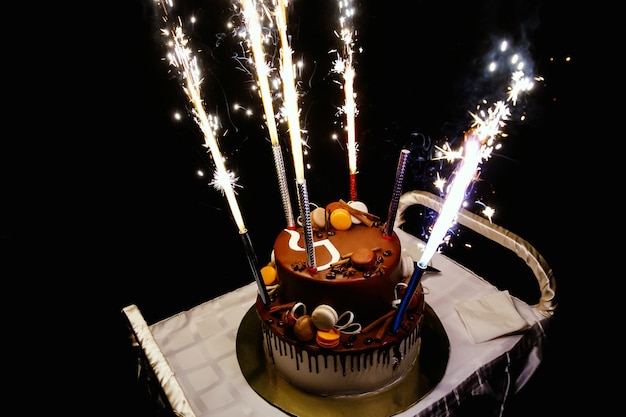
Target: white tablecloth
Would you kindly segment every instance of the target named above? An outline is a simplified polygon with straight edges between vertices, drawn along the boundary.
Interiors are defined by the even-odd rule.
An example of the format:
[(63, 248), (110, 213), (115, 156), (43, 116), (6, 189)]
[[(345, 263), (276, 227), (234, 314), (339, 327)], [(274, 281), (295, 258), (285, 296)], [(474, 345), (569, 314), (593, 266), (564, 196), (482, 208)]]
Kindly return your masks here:
[[(286, 414), (260, 397), (248, 384), (239, 366), (236, 351), (236, 338), (240, 322), (255, 301), (257, 288), (253, 282), (245, 286), (151, 325), (146, 324), (138, 307), (132, 304), (123, 310), (154, 374), (163, 388), (168, 401), (178, 415), (211, 417), (280, 416)], [(519, 312), (532, 326), (522, 334), (506, 336), (478, 344), (473, 343), (454, 306), (460, 301), (479, 298), (499, 290), (461, 265), (440, 254), (435, 254), (430, 265), (440, 270), (439, 274), (425, 274), (421, 281), (427, 290), (426, 301), (433, 309), (446, 331), (450, 345), (449, 359), (443, 378), (430, 393), (413, 406), (397, 415), (402, 416), (447, 416), (471, 396), (488, 394), (504, 404), (506, 399), (525, 384), (541, 361), (543, 344), (549, 319), (523, 301), (513, 298)], [(396, 230), (401, 239), (404, 253), (418, 260), (422, 242), (401, 230)]]

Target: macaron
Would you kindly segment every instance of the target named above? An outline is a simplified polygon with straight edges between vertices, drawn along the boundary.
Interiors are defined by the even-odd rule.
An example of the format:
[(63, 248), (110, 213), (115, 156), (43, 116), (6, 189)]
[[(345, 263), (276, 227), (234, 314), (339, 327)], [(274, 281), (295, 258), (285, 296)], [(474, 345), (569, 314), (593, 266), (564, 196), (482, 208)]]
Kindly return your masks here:
[(311, 211), (311, 215), (312, 229), (321, 231), (326, 228), (326, 211), (323, 207), (318, 207)]
[(322, 304), (317, 306), (311, 314), (311, 318), (316, 328), (323, 331), (326, 331), (333, 328), (333, 326), (337, 323), (338, 319), (338, 315), (334, 308), (326, 304)]
[(359, 248), (352, 252), (350, 259), (355, 268), (359, 269), (363, 269), (374, 265), (376, 257), (375, 252), (368, 248)]
[(414, 271), (415, 267), (413, 258), (410, 256), (406, 255), (401, 258), (401, 263), (402, 277), (406, 278), (412, 275)]
[(347, 230), (351, 227), (352, 223), (352, 217), (347, 210), (342, 208), (338, 208), (331, 212), (330, 217), (330, 222), (333, 227), (337, 230)]
[(336, 328), (332, 328), (326, 331), (318, 330), (316, 334), (316, 342), (320, 347), (327, 348), (333, 348), (339, 345), (340, 339), (340, 333)]
[(265, 285), (272, 285), (276, 283), (277, 279), (277, 272), (275, 267), (270, 264), (267, 265), (260, 269), (260, 271)]

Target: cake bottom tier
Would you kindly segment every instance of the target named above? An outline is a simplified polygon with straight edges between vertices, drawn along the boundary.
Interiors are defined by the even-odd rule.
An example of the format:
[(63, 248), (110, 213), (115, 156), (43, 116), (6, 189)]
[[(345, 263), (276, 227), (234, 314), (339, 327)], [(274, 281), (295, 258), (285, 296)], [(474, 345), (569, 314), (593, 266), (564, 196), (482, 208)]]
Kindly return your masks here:
[(298, 348), (276, 336), (268, 326), (263, 326), (264, 351), (267, 359), (285, 379), (293, 385), (305, 391), (324, 396), (349, 395), (357, 395), (374, 392), (385, 388), (402, 378), (415, 364), (420, 351), (421, 339), (419, 335), (420, 326), (418, 322), (411, 332), (397, 344), (375, 347), (365, 352), (348, 353), (344, 352), (311, 352)]
[(236, 340), (236, 351), (239, 365), (248, 384), (258, 395), (270, 404), (290, 415), (296, 415), (300, 417), (340, 417), (348, 415), (394, 415), (410, 408), (431, 392), (442, 379), (448, 364), (450, 352), (450, 343), (446, 332), (440, 320), (430, 306), (426, 305), (421, 328), (420, 351), (415, 363), (408, 371), (406, 375), (384, 389), (360, 395), (324, 396), (310, 393), (295, 386), (282, 377), (267, 359), (263, 346), (264, 340), (258, 315), (254, 306), (250, 308), (243, 318), (238, 329)]

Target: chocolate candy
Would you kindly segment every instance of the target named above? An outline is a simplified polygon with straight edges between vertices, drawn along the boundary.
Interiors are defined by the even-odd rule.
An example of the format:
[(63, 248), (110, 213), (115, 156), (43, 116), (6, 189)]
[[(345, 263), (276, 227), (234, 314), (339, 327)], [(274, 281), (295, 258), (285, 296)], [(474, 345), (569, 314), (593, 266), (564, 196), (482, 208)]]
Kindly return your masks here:
[(304, 342), (309, 342), (313, 340), (316, 335), (316, 329), (310, 316), (308, 315), (301, 315), (296, 321), (293, 328), (294, 335), (300, 340)]
[(350, 257), (353, 266), (358, 269), (362, 270), (367, 268), (373, 266), (376, 259), (375, 252), (368, 248), (359, 248), (352, 253)]

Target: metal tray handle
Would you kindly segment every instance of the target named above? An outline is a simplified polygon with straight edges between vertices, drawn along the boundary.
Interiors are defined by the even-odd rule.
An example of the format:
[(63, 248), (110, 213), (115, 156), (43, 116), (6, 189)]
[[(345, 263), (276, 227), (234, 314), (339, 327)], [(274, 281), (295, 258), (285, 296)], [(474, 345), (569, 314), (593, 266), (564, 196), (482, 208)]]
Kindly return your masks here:
[[(530, 267), (538, 282), (541, 296), (538, 303), (532, 306), (538, 310), (544, 317), (552, 317), (557, 305), (555, 296), (556, 282), (552, 270), (543, 257), (531, 244), (516, 234), (481, 217), (462, 208), (458, 214), (457, 219), (458, 223), (480, 234), (515, 253), (519, 257)], [(405, 193), (400, 197), (394, 227), (399, 228), (405, 222), (404, 213), (407, 208), (413, 205), (421, 205), (439, 212), (443, 204), (443, 198), (428, 192), (416, 190)]]

